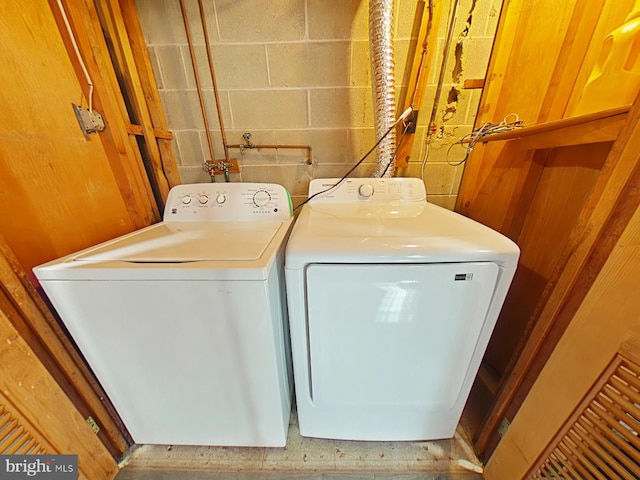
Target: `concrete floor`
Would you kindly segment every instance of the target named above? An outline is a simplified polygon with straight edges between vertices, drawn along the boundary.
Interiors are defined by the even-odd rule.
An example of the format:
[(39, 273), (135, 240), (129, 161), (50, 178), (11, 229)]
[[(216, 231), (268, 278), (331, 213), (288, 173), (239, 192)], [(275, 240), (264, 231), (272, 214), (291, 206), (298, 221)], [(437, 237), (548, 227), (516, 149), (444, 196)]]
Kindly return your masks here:
[(123, 463), (116, 480), (187, 480), (242, 480), (275, 479), (292, 480), (296, 479), (333, 480), (398, 480), (439, 479), (476, 480), (482, 478), (482, 464), (475, 455), (463, 428), (459, 426), (454, 438), (446, 440), (415, 442), (364, 442), (305, 438), (300, 435), (294, 414), (289, 430), (287, 446), (283, 448), (243, 448), (231, 447), (143, 445), (134, 447)]
[(117, 480), (123, 479), (132, 480), (473, 480), (482, 479), (481, 475), (470, 473), (450, 474), (416, 473), (404, 474), (328, 473), (296, 473), (280, 472), (276, 473), (254, 472), (226, 473), (186, 471), (156, 471), (146, 470), (144, 471), (128, 471), (118, 476)]

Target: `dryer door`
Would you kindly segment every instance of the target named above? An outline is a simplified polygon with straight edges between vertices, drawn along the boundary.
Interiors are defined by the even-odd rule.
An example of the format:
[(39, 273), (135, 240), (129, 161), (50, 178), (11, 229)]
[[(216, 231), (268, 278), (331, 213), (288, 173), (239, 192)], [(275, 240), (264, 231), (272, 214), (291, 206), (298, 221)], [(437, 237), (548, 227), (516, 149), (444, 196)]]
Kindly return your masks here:
[(416, 407), (423, 412), (443, 412), (452, 408), (462, 392), (467, 396), (475, 371), (465, 380), (472, 359), (483, 355), (476, 347), (491, 302), (499, 271), (495, 263), (402, 264), (370, 264), (362, 265), (312, 264), (307, 269), (309, 367), (312, 402), (319, 408), (352, 409), (370, 422), (394, 409), (411, 409)]

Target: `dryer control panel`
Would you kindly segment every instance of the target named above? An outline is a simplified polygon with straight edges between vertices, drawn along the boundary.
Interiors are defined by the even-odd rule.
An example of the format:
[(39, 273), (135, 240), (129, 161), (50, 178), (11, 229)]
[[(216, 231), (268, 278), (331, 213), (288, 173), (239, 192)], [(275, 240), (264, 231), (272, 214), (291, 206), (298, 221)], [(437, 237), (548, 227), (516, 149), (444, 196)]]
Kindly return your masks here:
[(271, 220), (287, 220), (292, 217), (292, 208), (290, 196), (286, 189), (280, 185), (267, 183), (201, 183), (179, 185), (172, 188), (168, 196), (163, 217), (163, 221), (248, 221)]
[(340, 203), (363, 202), (381, 203), (396, 202), (424, 202), (426, 198), (426, 191), (423, 183), (420, 179), (407, 177), (399, 177), (397, 178), (348, 178), (341, 181), (337, 178), (325, 179), (315, 179), (311, 181), (309, 189), (309, 197), (314, 196), (312, 203)]

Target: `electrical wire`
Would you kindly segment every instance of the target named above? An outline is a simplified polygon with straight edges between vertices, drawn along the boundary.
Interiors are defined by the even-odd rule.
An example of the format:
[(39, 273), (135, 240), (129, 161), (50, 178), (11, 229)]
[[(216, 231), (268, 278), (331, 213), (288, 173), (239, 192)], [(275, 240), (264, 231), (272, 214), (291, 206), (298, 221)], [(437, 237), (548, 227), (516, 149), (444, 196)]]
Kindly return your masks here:
[[(501, 123), (495, 123), (485, 122), (476, 130), (464, 136), (458, 141), (450, 145), (447, 150), (446, 157), (447, 164), (455, 167), (465, 163), (476, 144), (482, 141), (487, 136), (510, 131), (523, 127), (523, 121), (519, 119), (518, 114), (512, 113), (505, 116)], [(452, 149), (455, 145), (459, 145), (466, 150), (464, 157), (460, 160), (452, 163), (449, 159), (450, 153)], [(510, 117), (514, 117), (514, 121), (509, 121)]]
[[(376, 142), (370, 150), (366, 152), (345, 175), (333, 185), (326, 189), (316, 193), (309, 197), (292, 210), (297, 210), (314, 198), (322, 194), (329, 192), (337, 187), (367, 158), (401, 121), (404, 122), (413, 110), (410, 106), (403, 113), (385, 132)], [(398, 149), (397, 147), (395, 153), (389, 161), (385, 170), (385, 173), (395, 158)], [(403, 123), (404, 127), (403, 136), (409, 126), (409, 125)]]
[(92, 112), (92, 103), (94, 86), (84, 61), (81, 54), (74, 34), (61, 0), (57, 0), (57, 4), (63, 20), (75, 53), (82, 70), (89, 89), (88, 96), (88, 108), (89, 112)]
[(403, 123), (403, 129), (395, 150), (394, 153), (388, 162), (381, 176), (382, 178), (386, 174), (389, 168), (393, 163), (397, 156), (397, 154), (401, 146), (410, 125), (408, 123), (404, 122)]

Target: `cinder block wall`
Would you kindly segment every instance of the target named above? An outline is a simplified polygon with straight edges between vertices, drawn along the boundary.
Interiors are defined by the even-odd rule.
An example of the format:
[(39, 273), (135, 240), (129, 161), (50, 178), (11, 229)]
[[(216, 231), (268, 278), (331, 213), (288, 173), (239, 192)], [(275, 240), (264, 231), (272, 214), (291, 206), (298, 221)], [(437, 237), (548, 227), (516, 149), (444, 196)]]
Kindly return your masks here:
[[(232, 181), (273, 182), (283, 184), (291, 192), (295, 205), (305, 198), (310, 178), (342, 177), (375, 142), (368, 36), (368, 0), (204, 0), (205, 15), (220, 98), (220, 105), (228, 144), (244, 144), (243, 133), (250, 133), (253, 145), (310, 145), (314, 160), (308, 165), (306, 149), (230, 149), (230, 156), (239, 160), (241, 173), (230, 177)], [(453, 209), (464, 165), (456, 165), (465, 154), (462, 148), (450, 145), (472, 130), (481, 91), (463, 89), (464, 79), (484, 78), (502, 0), (461, 0), (437, 118), (440, 127), (437, 140), (432, 145), (423, 171), (429, 201)], [(210, 182), (210, 177), (201, 166), (210, 156), (179, 0), (135, 0), (169, 126), (175, 137), (173, 144), (183, 183)], [(205, 97), (205, 104), (216, 160), (225, 158), (197, 1), (186, 0), (187, 16), (195, 46), (196, 63)], [(421, 176), (426, 126), (432, 110), (447, 23), (445, 18), (440, 26), (436, 61), (430, 73), (419, 120), (409, 168), (398, 172), (398, 176)], [(405, 70), (417, 0), (395, 0), (396, 95), (399, 99), (407, 88)], [(367, 176), (374, 170), (375, 152), (353, 175)]]

